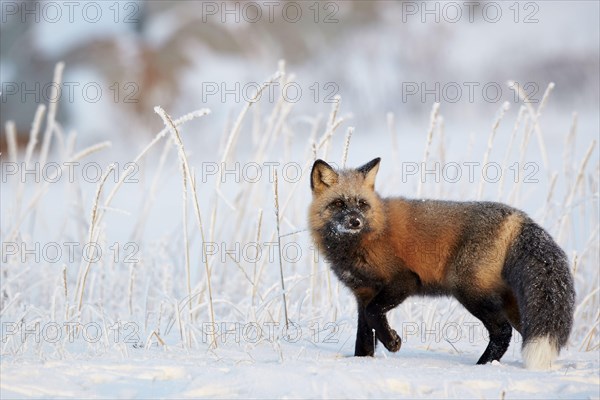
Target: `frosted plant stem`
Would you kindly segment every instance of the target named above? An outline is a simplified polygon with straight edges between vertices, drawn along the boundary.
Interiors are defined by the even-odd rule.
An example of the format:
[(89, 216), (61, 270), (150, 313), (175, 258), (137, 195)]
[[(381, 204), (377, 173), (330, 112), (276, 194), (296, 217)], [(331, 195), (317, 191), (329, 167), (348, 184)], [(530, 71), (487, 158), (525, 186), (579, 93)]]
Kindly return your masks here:
[(64, 62), (60, 62), (55, 65), (53, 78), (53, 82), (49, 99), (48, 111), (42, 145), (41, 144), (39, 164), (41, 168), (45, 165), (47, 160), (53, 132), (55, 131), (56, 118), (56, 114), (58, 106), (58, 100), (62, 97), (58, 95), (58, 90), (62, 82), (62, 77), (65, 65)]
[(354, 131), (354, 127), (349, 127), (347, 131), (346, 137), (345, 140), (344, 149), (342, 159), (342, 168), (345, 168), (346, 163), (349, 149), (350, 142), (352, 135)]
[(572, 120), (570, 129), (566, 139), (563, 154), (563, 161), (564, 171), (566, 179), (570, 181), (572, 178), (572, 160), (574, 152), (575, 139), (577, 130), (578, 120), (578, 115), (575, 111), (572, 115)]
[(38, 142), (38, 136), (42, 119), (46, 109), (46, 105), (40, 104), (36, 110), (36, 111), (30, 132), (29, 139), (26, 149), (25, 157), (24, 161), (26, 165), (30, 163), (32, 158), (33, 152)]
[[(161, 107), (157, 106), (154, 110), (163, 120), (165, 124), (171, 132), (174, 139), (178, 146), (178, 150), (181, 162), (182, 162), (186, 176), (190, 178), (194, 203), (194, 207), (199, 231), (201, 235), (203, 256), (205, 267), (205, 271), (207, 279), (207, 283), (209, 300), (209, 306), (211, 323), (215, 326), (214, 310), (213, 303), (210, 269), (206, 252), (204, 228), (203, 226), (196, 188), (195, 180), (189, 166), (189, 164), (183, 143), (178, 130), (175, 124), (168, 115)], [(215, 331), (212, 335), (212, 345), (217, 348), (216, 333)]]
[[(46, 109), (45, 105), (42, 104), (38, 106), (36, 111), (30, 132), (29, 139), (26, 149), (23, 165), (24, 169), (28, 170), (30, 165), (34, 149), (38, 141), (38, 135), (42, 119)], [(14, 215), (16, 219), (20, 215), (21, 209), (22, 199), (24, 188), (24, 180), (20, 178), (18, 185), (16, 199), (16, 207)]]
[(504, 177), (505, 177), (508, 163), (514, 142), (516, 138), (523, 116), (527, 107), (521, 106), (519, 110), (517, 118), (514, 125), (508, 146), (503, 161), (501, 170), (502, 174), (500, 180), (498, 188), (498, 200), (501, 202), (504, 185)]
[[(482, 166), (485, 171), (493, 145), (493, 142), (499, 125), (510, 105), (508, 102), (504, 102), (500, 110), (499, 114), (492, 127), (489, 137), (486, 151), (484, 154), (483, 162)], [(482, 198), (485, 179), (481, 179), (480, 182), (477, 194), (477, 199), (479, 200)]]
[[(259, 100), (264, 90), (273, 83), (281, 79), (284, 75), (285, 63), (280, 60), (278, 71), (258, 89), (256, 94), (247, 102), (238, 116), (234, 124), (229, 133), (225, 146), (221, 160), (218, 177), (215, 184), (215, 191), (217, 195), (221, 197), (230, 208), (235, 209), (222, 193), (220, 189), (223, 178), (224, 166), (229, 157), (235, 143), (244, 119), (251, 106)], [(215, 226), (218, 212), (218, 201), (215, 199), (209, 223), (209, 237), (211, 241), (214, 241)], [(278, 101), (278, 105), (274, 109), (268, 124), (267, 133), (265, 136), (265, 146), (275, 122), (277, 112), (282, 103)]]
[[(232, 149), (232, 146), (240, 130), (241, 124), (245, 116), (250, 108), (260, 97), (265, 88), (266, 88), (274, 82), (278, 80), (283, 75), (278, 71), (277, 73), (260, 87), (255, 95), (247, 102), (242, 110), (238, 116), (229, 134), (228, 138), (223, 154), (221, 161), (222, 163), (226, 162)], [(221, 182), (220, 178), (217, 182)]]
[(10, 162), (15, 163), (17, 162), (17, 148), (16, 133), (16, 129), (14, 121), (10, 120), (5, 123), (6, 136), (8, 152), (8, 158)]
[(532, 105), (532, 100), (528, 98), (527, 92), (517, 83), (509, 80), (508, 85), (514, 90), (515, 90), (524, 103), (528, 110), (532, 119), (532, 129), (535, 131), (537, 138), (544, 165), (547, 168), (549, 164), (547, 153), (541, 130), (539, 126), (538, 121), (542, 111), (544, 108), (551, 92), (556, 85), (552, 82), (549, 83), (543, 95), (537, 110), (534, 110)]
[[(92, 207), (90, 221), (90, 225), (88, 235), (88, 243), (96, 243), (94, 236), (98, 219), (98, 205), (102, 189), (109, 175), (114, 170), (115, 166), (112, 163), (102, 177), (97, 189), (94, 202)], [(78, 291), (75, 293), (79, 295), (79, 299), (75, 301), (78, 305), (79, 319), (81, 316), (80, 312), (83, 304), (83, 300), (85, 292), (85, 286), (89, 271), (92, 264), (92, 257), (83, 257), (88, 260), (85, 261), (85, 265), (81, 279), (78, 283)]]
[(585, 169), (588, 162), (591, 156), (596, 145), (596, 140), (594, 139), (590, 145), (580, 165), (576, 179), (564, 202), (563, 208), (564, 212), (560, 219), (558, 242), (562, 242), (562, 239), (564, 235), (564, 226), (566, 222), (567, 216), (570, 211), (577, 189), (581, 183), (585, 174)]
[(336, 127), (337, 129), (336, 123), (336, 119), (341, 101), (341, 97), (337, 94), (334, 99), (326, 128), (326, 131), (323, 136), (324, 143), (323, 153), (323, 157), (327, 159), (329, 149), (329, 145), (333, 135)]
[[(255, 309), (256, 299), (256, 295), (259, 282), (257, 274), (258, 272), (257, 268), (258, 262), (258, 258), (255, 258), (253, 264), (253, 276), (252, 299), (252, 304), (254, 311)], [(257, 222), (257, 228), (256, 232), (255, 241), (257, 245), (260, 243), (261, 236), (262, 220), (263, 210), (259, 208), (259, 212)]]
[(552, 201), (558, 175), (557, 171), (552, 175), (550, 186), (548, 192), (544, 214), (541, 220), (542, 224), (546, 220), (549, 214), (552, 207)]
[(285, 286), (283, 274), (282, 253), (281, 245), (280, 222), (279, 206), (278, 187), (278, 176), (277, 171), (275, 168), (274, 179), (274, 191), (275, 211), (276, 221), (277, 235), (278, 249), (279, 263), (281, 284), (284, 313), (285, 319), (286, 329), (287, 331), (289, 322), (288, 317), (286, 297)]
[[(182, 179), (182, 210), (183, 226), (184, 246), (186, 281), (189, 312), (189, 320), (191, 324), (193, 322), (192, 307), (192, 294), (191, 283), (190, 260), (189, 241), (187, 219), (187, 178), (185, 169), (182, 162), (180, 164)], [(188, 342), (188, 347), (192, 344)]]
[(65, 310), (64, 317), (65, 321), (68, 319), (69, 309), (68, 286), (67, 283), (67, 268), (66, 263), (64, 266), (63, 264), (63, 269), (62, 273), (64, 292)]
[[(98, 211), (97, 215), (94, 216), (96, 225), (100, 223), (103, 217), (105, 212), (109, 207), (116, 193), (131, 173), (135, 170), (134, 166), (138, 164), (142, 157), (144, 157), (153, 146), (169, 132), (169, 128), (166, 127), (157, 134), (154, 138), (131, 163), (129, 167), (126, 169), (105, 200), (102, 208), (99, 211), (96, 203), (94, 212)], [(172, 122), (175, 127), (179, 125), (210, 113), (209, 109), (201, 109), (187, 114)], [(70, 162), (78, 160), (92, 153), (108, 146), (111, 142), (105, 142), (90, 147), (78, 153), (69, 160)], [(77, 281), (77, 288), (75, 295), (83, 294), (84, 287), (81, 282), (85, 282), (85, 277), (89, 268), (89, 263), (85, 268), (85, 272), (82, 276), (82, 269), (80, 269)], [(29, 209), (33, 206), (45, 191), (43, 187), (38, 193), (38, 198), (34, 198), (30, 204)], [(75, 305), (79, 303), (78, 310), (81, 310), (82, 298), (80, 297), (78, 303), (76, 299)], [(14, 231), (15, 233), (22, 220), (22, 218), (16, 225)], [(50, 180), (47, 180), (45, 183), (46, 186)], [(93, 231), (90, 231), (91, 238)], [(23, 214), (23, 219), (26, 213)]]
[[(520, 168), (524, 165), (526, 154), (527, 149), (531, 135), (533, 123), (526, 115), (525, 120), (524, 133), (519, 152), (520, 152), (520, 156), (518, 164)], [(521, 187), (522, 181), (519, 176), (516, 183), (513, 187), (509, 196), (509, 203), (515, 205), (518, 201), (518, 196)]]
[[(119, 180), (115, 185), (105, 200), (104, 207), (108, 207), (116, 193), (129, 175), (135, 171), (135, 167), (139, 162), (155, 144), (159, 141), (169, 132), (169, 128), (163, 128), (154, 138), (138, 155), (129, 165), (129, 166), (124, 172)], [(201, 109), (189, 113), (173, 121), (173, 125), (177, 127), (196, 118), (210, 114), (210, 109)]]
[[(429, 128), (427, 134), (426, 145), (425, 147), (423, 161), (421, 166), (422, 170), (425, 166), (429, 156), (430, 146), (431, 146), (434, 129), (436, 125), (436, 121), (438, 116), (440, 103), (433, 103), (432, 109), (430, 115), (430, 123)], [(422, 193), (423, 180), (421, 177), (418, 182), (417, 197), (421, 197)]]
[[(46, 192), (50, 183), (54, 181), (63, 172), (60, 166), (57, 171), (52, 175), (44, 179), (44, 183), (40, 185), (37, 191), (31, 199), (24, 211), (20, 214), (8, 236), (7, 242), (8, 241), (14, 240), (21, 225), (23, 221), (30, 211), (34, 210), (40, 200)], [(84, 158), (93, 153), (104, 149), (111, 146), (111, 142), (104, 142), (89, 147), (71, 157), (67, 162), (63, 163), (63, 165), (68, 165), (81, 159)]]

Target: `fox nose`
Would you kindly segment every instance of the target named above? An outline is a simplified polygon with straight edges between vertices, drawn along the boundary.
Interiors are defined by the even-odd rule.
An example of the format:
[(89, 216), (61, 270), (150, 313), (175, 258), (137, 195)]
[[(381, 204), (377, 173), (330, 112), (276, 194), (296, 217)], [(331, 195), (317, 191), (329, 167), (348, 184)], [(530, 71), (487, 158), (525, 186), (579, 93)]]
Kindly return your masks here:
[(349, 226), (353, 229), (357, 229), (361, 227), (362, 223), (360, 219), (356, 217), (351, 217), (349, 221)]

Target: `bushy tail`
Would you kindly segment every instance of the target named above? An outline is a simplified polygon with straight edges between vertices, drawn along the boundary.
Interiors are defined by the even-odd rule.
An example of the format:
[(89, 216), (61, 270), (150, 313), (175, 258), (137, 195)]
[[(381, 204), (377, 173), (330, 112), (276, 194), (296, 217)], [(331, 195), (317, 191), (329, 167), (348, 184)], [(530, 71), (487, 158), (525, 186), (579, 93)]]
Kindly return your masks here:
[(548, 369), (559, 354), (560, 349), (566, 345), (572, 328), (575, 296), (573, 280), (565, 253), (554, 241), (549, 234), (527, 216), (523, 222), (521, 232), (509, 250), (503, 272), (504, 278), (513, 290), (518, 303), (523, 341), (522, 355), (527, 369)]

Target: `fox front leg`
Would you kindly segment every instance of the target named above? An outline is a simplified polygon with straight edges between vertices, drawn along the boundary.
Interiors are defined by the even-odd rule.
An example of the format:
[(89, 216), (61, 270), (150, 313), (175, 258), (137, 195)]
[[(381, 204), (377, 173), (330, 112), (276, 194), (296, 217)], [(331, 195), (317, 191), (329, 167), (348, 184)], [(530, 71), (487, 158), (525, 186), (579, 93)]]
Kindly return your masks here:
[[(394, 285), (382, 288), (367, 304), (363, 312), (363, 317), (368, 328), (368, 334), (363, 327), (364, 334), (360, 335), (361, 343), (365, 343), (367, 334), (371, 343), (373, 342), (373, 330), (377, 338), (389, 351), (394, 352), (398, 351), (402, 345), (402, 341), (396, 331), (391, 328), (386, 316), (386, 313), (404, 301), (409, 296), (410, 291), (403, 287)], [(361, 332), (360, 327), (360, 321), (361, 315), (359, 312), (359, 333)], [(359, 343), (359, 335), (357, 335), (357, 349)]]
[(372, 331), (367, 322), (365, 311), (365, 307), (359, 301), (358, 306), (358, 321), (356, 342), (355, 347), (355, 351), (354, 355), (358, 357), (361, 356), (373, 356), (376, 344), (373, 335)]
[[(384, 308), (377, 304), (370, 303), (365, 310), (366, 319), (371, 331), (374, 330), (377, 338), (386, 348), (388, 350), (392, 352), (397, 352), (401, 346), (401, 339), (395, 330), (390, 327), (385, 313)], [(388, 309), (394, 308), (392, 306)]]

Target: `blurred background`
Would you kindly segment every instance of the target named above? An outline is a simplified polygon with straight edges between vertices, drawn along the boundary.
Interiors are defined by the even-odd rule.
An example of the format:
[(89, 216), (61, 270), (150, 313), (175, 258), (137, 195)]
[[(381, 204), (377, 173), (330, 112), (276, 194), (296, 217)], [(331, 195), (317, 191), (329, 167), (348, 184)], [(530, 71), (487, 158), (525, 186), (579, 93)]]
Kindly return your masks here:
[(511, 80), (521, 83), (535, 104), (539, 102), (549, 81), (557, 83), (546, 113), (562, 115), (556, 131), (547, 130), (548, 138), (563, 137), (569, 128), (571, 111), (579, 111), (581, 128), (593, 135), (598, 135), (599, 81), (599, 3), (595, 1), (477, 2), (367, 1), (325, 2), (142, 1), (96, 2), (3, 1), (0, 45), (1, 121), (15, 120), (20, 144), (25, 144), (37, 103), (48, 103), (54, 65), (61, 60), (66, 64), (57, 119), (66, 131), (77, 129), (79, 140), (85, 144), (107, 139), (128, 144), (153, 134), (162, 124), (152, 109), (157, 104), (175, 116), (202, 107), (209, 107), (214, 115), (201, 124), (214, 128), (192, 138), (210, 147), (256, 89), (276, 71), (279, 59), (286, 60), (286, 72), (297, 75), (288, 95), (294, 103), (296, 123), (302, 124), (302, 115), (328, 114), (334, 94), (342, 97), (342, 112), (350, 115), (359, 135), (386, 135), (386, 114), (392, 111), (400, 128), (411, 134), (416, 128), (422, 141), (432, 103), (439, 101), (450, 131), (487, 134), (493, 117), (504, 101), (516, 103), (519, 99), (506, 83)]

